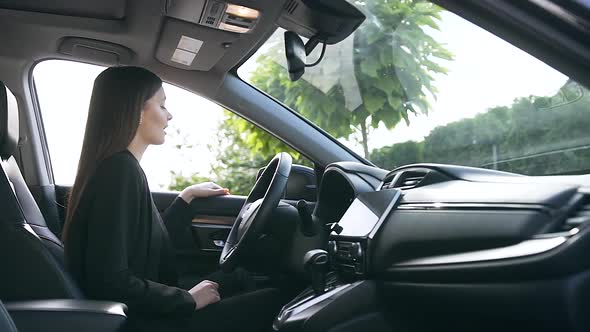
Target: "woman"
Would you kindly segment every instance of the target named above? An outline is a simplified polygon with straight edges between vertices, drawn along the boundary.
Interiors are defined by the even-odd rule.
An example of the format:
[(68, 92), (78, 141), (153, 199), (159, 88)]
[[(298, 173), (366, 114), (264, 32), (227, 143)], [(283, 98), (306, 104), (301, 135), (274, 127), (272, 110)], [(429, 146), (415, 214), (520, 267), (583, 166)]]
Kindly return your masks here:
[(220, 285), (207, 279), (187, 291), (178, 287), (172, 247), (170, 241), (189, 230), (192, 215), (188, 204), (195, 198), (228, 194), (229, 190), (212, 183), (197, 184), (184, 189), (162, 216), (156, 211), (145, 175), (139, 163), (148, 146), (162, 144), (165, 139), (165, 129), (172, 116), (165, 107), (165, 95), (160, 78), (148, 70), (136, 67), (113, 67), (105, 70), (95, 80), (77, 175), (70, 195), (64, 234), (66, 260), (68, 268), (88, 298), (123, 302), (128, 305), (131, 325), (138, 330), (219, 331), (241, 328), (252, 330), (269, 328), (278, 308), (277, 297), (274, 290), (265, 290), (220, 300)]

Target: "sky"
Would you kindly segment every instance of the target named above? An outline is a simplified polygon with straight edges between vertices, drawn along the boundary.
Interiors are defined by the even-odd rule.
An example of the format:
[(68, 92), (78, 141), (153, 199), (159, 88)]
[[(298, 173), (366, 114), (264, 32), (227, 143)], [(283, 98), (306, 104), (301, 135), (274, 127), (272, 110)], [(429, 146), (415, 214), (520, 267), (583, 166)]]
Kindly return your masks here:
[[(515, 98), (531, 95), (552, 95), (565, 83), (567, 77), (515, 47), (449, 12), (443, 12), (440, 31), (428, 30), (429, 34), (436, 40), (444, 44), (455, 56), (454, 61), (444, 64), (449, 70), (448, 75), (435, 75), (435, 85), (439, 91), (436, 100), (431, 100), (432, 107), (429, 116), (410, 116), (410, 127), (403, 122), (391, 131), (381, 127), (371, 134), (369, 145), (370, 149), (410, 140), (420, 141), (435, 127), (464, 118), (472, 117), (492, 107), (511, 104)], [(98, 66), (58, 60), (47, 60), (37, 65), (33, 71), (56, 184), (73, 184), (81, 147), (93, 80), (104, 68)], [(216, 142), (218, 125), (222, 118), (222, 109), (213, 102), (175, 86), (165, 84), (164, 88), (167, 96), (166, 105), (174, 117), (168, 126), (166, 143), (161, 146), (152, 146), (146, 152), (141, 162), (152, 190), (164, 190), (171, 180), (170, 172), (175, 171), (187, 175), (197, 172), (205, 176), (209, 175), (210, 164), (215, 161), (216, 153), (207, 146)], [(250, 74), (256, 67), (255, 60), (258, 53), (239, 70), (239, 75), (247, 81)], [(342, 141), (362, 156), (362, 147), (352, 139)], [(182, 142), (194, 145), (193, 151), (180, 151), (174, 146)]]
[[(37, 65), (34, 70), (34, 76), (53, 169), (55, 184), (73, 184), (82, 144), (88, 109), (94, 79), (104, 69), (103, 67), (60, 60), (48, 60)], [(207, 145), (217, 137), (217, 127), (222, 118), (222, 108), (208, 100), (190, 92), (169, 84), (165, 84), (166, 106), (173, 116), (166, 131), (166, 142), (160, 146), (149, 146), (141, 161), (151, 189), (164, 189), (171, 181), (170, 171), (190, 175), (196, 172), (206, 176), (209, 174), (209, 166), (214, 157)], [(175, 147), (180, 143), (193, 144), (192, 151), (179, 150)]]

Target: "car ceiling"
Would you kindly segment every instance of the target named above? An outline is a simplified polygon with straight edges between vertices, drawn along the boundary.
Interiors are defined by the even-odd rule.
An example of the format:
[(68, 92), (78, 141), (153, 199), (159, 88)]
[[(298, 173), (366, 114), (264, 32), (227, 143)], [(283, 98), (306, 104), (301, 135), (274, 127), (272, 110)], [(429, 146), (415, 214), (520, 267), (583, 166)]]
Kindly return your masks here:
[[(105, 0), (101, 1), (81, 0), (36, 1), (32, 0), (0, 0), (0, 46), (0, 72), (9, 85), (21, 83), (23, 74), (28, 74), (34, 63), (47, 58), (60, 58), (109, 65), (118, 64), (78, 55), (73, 57), (58, 52), (63, 38), (74, 37), (85, 38), (123, 45), (133, 51), (130, 59), (121, 64), (141, 65), (152, 70), (168, 81), (213, 99), (226, 73), (250, 56), (276, 28), (275, 22), (282, 12), (288, 0), (233, 0), (229, 2), (260, 10), (262, 15), (251, 33), (241, 34), (231, 33), (171, 18), (166, 15), (167, 10), (176, 0)], [(550, 1), (517, 2), (492, 0), (458, 2), (443, 0), (435, 0), (439, 4), (512, 42), (588, 86), (588, 65), (589, 47), (585, 41), (588, 31), (581, 31), (588, 26), (588, 21), (577, 31), (562, 29), (568, 18), (561, 17), (562, 22), (555, 22), (559, 15), (539, 5)], [(206, 41), (202, 48), (206, 51), (215, 50), (220, 57), (213, 57), (211, 52), (199, 52), (198, 57), (211, 64), (202, 70), (188, 70), (175, 68), (156, 59), (158, 48), (164, 45), (175, 45), (182, 32)], [(232, 44), (224, 49), (222, 44), (228, 41)], [(174, 32), (168, 34), (170, 25)], [(576, 24), (583, 20), (578, 18)]]
[[(281, 12), (284, 2), (280, 0), (233, 0), (232, 3), (258, 9), (263, 12), (251, 33), (240, 34), (219, 30), (165, 16), (169, 0), (131, 0), (123, 1), (61, 0), (53, 2), (43, 1), (0, 1), (0, 44), (2, 48), (0, 52), (0, 71), (4, 81), (18, 85), (20, 76), (29, 72), (33, 64), (47, 58), (68, 59), (106, 65), (116, 65), (97, 58), (78, 55), (74, 57), (59, 52), (60, 46), (64, 38), (75, 37), (103, 41), (123, 45), (132, 51), (130, 59), (119, 64), (139, 65), (150, 69), (158, 74), (165, 80), (181, 86), (205, 96), (214, 96), (226, 73), (255, 51), (275, 29), (274, 23)], [(157, 48), (163, 44), (176, 45), (178, 39), (170, 41), (170, 34), (161, 39), (162, 32), (167, 25), (173, 25), (175, 31), (187, 33), (206, 41), (202, 47), (207, 49), (218, 48), (223, 50), (219, 60), (209, 61), (213, 65), (203, 71), (179, 69), (165, 64), (157, 60), (155, 56)], [(223, 48), (222, 42), (231, 41), (230, 47)], [(197, 56), (208, 56), (205, 51)]]

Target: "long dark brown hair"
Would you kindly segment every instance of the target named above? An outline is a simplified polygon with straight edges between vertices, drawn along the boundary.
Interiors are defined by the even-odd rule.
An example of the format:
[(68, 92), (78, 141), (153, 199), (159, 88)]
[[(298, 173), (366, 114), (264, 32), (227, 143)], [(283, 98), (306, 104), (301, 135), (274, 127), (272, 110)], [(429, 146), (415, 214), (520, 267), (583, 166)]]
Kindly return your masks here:
[(102, 161), (115, 153), (125, 150), (134, 138), (138, 128), (142, 110), (146, 101), (156, 94), (162, 86), (162, 81), (158, 76), (146, 69), (137, 67), (111, 67), (101, 72), (95, 80), (89, 107), (87, 122), (76, 178), (68, 199), (68, 204), (62, 239), (67, 242), (67, 233), (79, 205), (81, 196), (85, 189), (98, 164)]

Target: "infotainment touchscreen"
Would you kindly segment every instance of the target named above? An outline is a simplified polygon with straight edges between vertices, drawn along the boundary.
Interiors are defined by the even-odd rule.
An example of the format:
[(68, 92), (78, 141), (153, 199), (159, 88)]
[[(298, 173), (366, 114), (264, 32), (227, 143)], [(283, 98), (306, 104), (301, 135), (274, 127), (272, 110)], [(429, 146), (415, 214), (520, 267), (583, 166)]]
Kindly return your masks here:
[[(342, 228), (340, 236), (363, 237), (367, 237), (376, 226), (380, 224), (380, 220), (388, 215), (392, 208), (396, 205), (400, 198), (401, 191), (397, 189), (388, 189), (375, 192), (360, 193), (347, 210), (341, 219), (338, 223)], [(334, 233), (332, 235), (338, 235)]]

